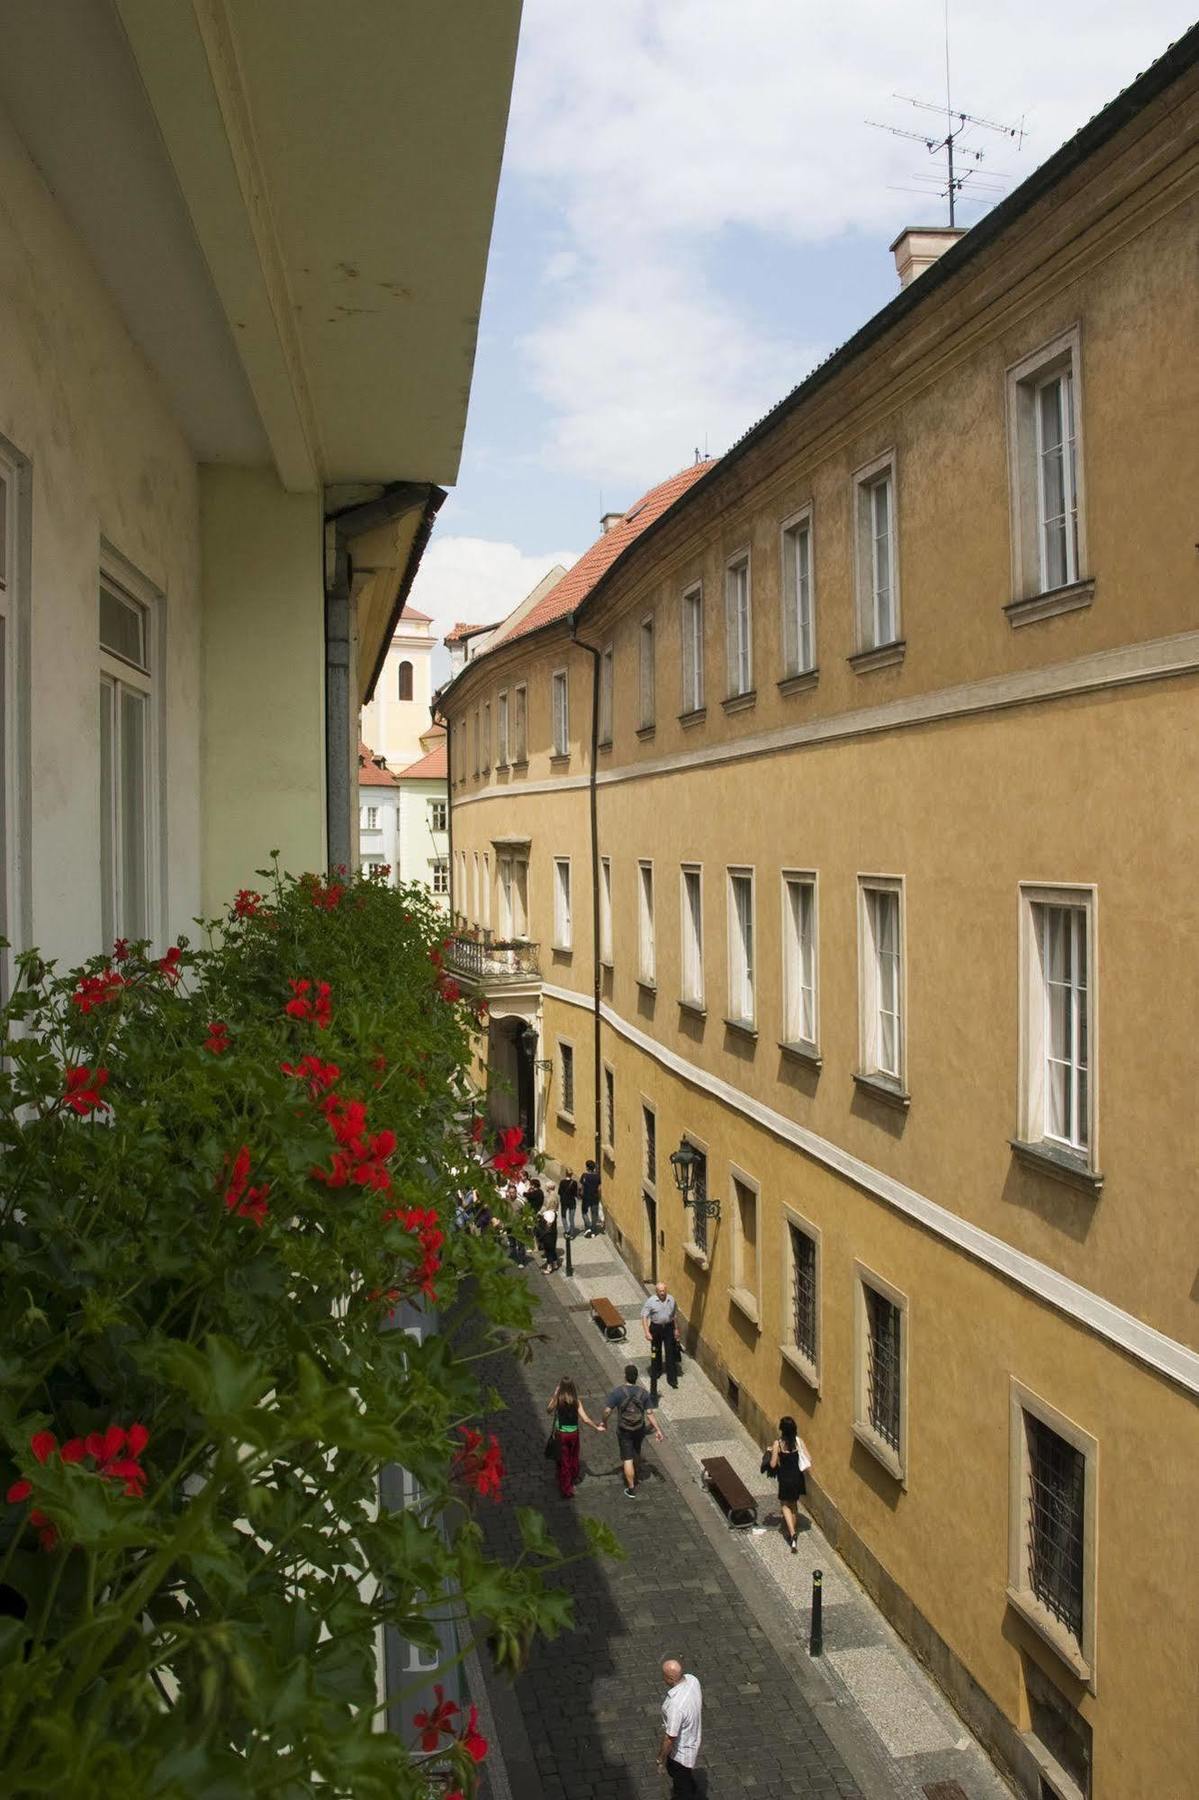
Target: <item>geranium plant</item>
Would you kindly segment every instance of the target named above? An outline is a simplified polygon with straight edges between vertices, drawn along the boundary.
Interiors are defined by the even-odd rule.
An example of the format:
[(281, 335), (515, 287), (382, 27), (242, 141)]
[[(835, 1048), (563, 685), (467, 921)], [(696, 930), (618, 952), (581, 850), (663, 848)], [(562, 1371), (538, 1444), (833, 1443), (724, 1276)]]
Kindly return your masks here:
[[(489, 1355), (519, 1350), (532, 1326), (528, 1294), (497, 1240), (454, 1231), (455, 1170), (474, 1152), (466, 1072), (472, 1016), (441, 968), (444, 921), (421, 890), (392, 890), (376, 880), (271, 877), (238, 894), (226, 917), (158, 958), (129, 945), (67, 974), (26, 955), (3, 1016), (6, 1061), (0, 1075), (0, 1765), (5, 1793), (95, 1796), (380, 1795), (472, 1794), (485, 1743), (472, 1710), (378, 1693), (377, 1640), (384, 1624), (431, 1651), (439, 1618), (456, 1617), (461, 1643), (484, 1633), (499, 1666), (516, 1667), (534, 1635), (567, 1625), (568, 1601), (547, 1580), (557, 1555), (537, 1516), (520, 1516), (525, 1553), (513, 1567), (486, 1558), (472, 1508), (503, 1499), (503, 1435), (479, 1383)], [(419, 1499), (400, 1513), (380, 1506), (380, 1470), (401, 1466)], [(389, 1328), (414, 1306), (435, 1326), (428, 1333)]]

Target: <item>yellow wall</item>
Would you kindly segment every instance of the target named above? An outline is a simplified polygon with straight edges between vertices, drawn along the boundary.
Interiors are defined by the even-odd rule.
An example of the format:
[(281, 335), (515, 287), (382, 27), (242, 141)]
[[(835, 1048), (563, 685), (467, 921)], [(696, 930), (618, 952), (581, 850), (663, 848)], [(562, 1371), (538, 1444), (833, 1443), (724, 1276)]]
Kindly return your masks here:
[(217, 911), (241, 885), (254, 886), (274, 847), (280, 850), (282, 866), (295, 872), (325, 866), (323, 513), (320, 493), (285, 493), (272, 471), (208, 466), (201, 469), (201, 532), (204, 597), (203, 751), (205, 912)]

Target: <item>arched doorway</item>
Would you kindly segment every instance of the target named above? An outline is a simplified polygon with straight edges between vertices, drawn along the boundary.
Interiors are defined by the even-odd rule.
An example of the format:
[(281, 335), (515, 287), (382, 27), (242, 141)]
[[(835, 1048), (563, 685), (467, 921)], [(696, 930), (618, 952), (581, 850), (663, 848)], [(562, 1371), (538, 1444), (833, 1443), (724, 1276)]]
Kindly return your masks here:
[(535, 1143), (536, 1123), (534, 1049), (522, 1042), (522, 1035), (530, 1025), (530, 1019), (517, 1015), (496, 1016), (491, 1014), (488, 1031), (488, 1070), (487, 1117), (490, 1124), (497, 1129), (520, 1125), (527, 1146)]

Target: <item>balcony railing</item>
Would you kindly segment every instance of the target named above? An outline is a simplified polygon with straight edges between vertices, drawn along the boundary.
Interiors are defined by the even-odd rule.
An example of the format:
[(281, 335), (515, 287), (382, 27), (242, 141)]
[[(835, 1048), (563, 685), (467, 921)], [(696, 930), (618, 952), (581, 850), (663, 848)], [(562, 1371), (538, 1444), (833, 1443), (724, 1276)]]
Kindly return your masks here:
[(455, 935), (450, 942), (447, 960), (455, 971), (476, 981), (485, 982), (521, 981), (540, 978), (538, 945), (524, 940), (502, 941)]

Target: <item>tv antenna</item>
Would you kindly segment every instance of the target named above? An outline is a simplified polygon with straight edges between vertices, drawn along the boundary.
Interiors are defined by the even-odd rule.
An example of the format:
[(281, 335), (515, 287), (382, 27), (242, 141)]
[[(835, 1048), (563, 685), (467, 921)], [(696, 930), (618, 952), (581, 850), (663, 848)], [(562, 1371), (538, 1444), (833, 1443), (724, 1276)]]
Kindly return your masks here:
[[(952, 99), (949, 36), (949, 4), (945, 1), (945, 67), (946, 93), (944, 105), (901, 94), (891, 96), (923, 111), (945, 115), (946, 133), (939, 138), (874, 120), (865, 121), (868, 125), (923, 144), (931, 156), (945, 154), (947, 161), (946, 177), (916, 175), (913, 179), (939, 187), (940, 197), (948, 199), (950, 229), (955, 228), (957, 199), (969, 181), (977, 192), (1001, 193), (1004, 178), (981, 168), (987, 151), (982, 146), (959, 142), (975, 128), (996, 133), (1014, 142), (1018, 151), (1026, 134), (1023, 115), (1017, 125), (1008, 125), (954, 108)], [(924, 187), (899, 191), (927, 192), (929, 188)]]

